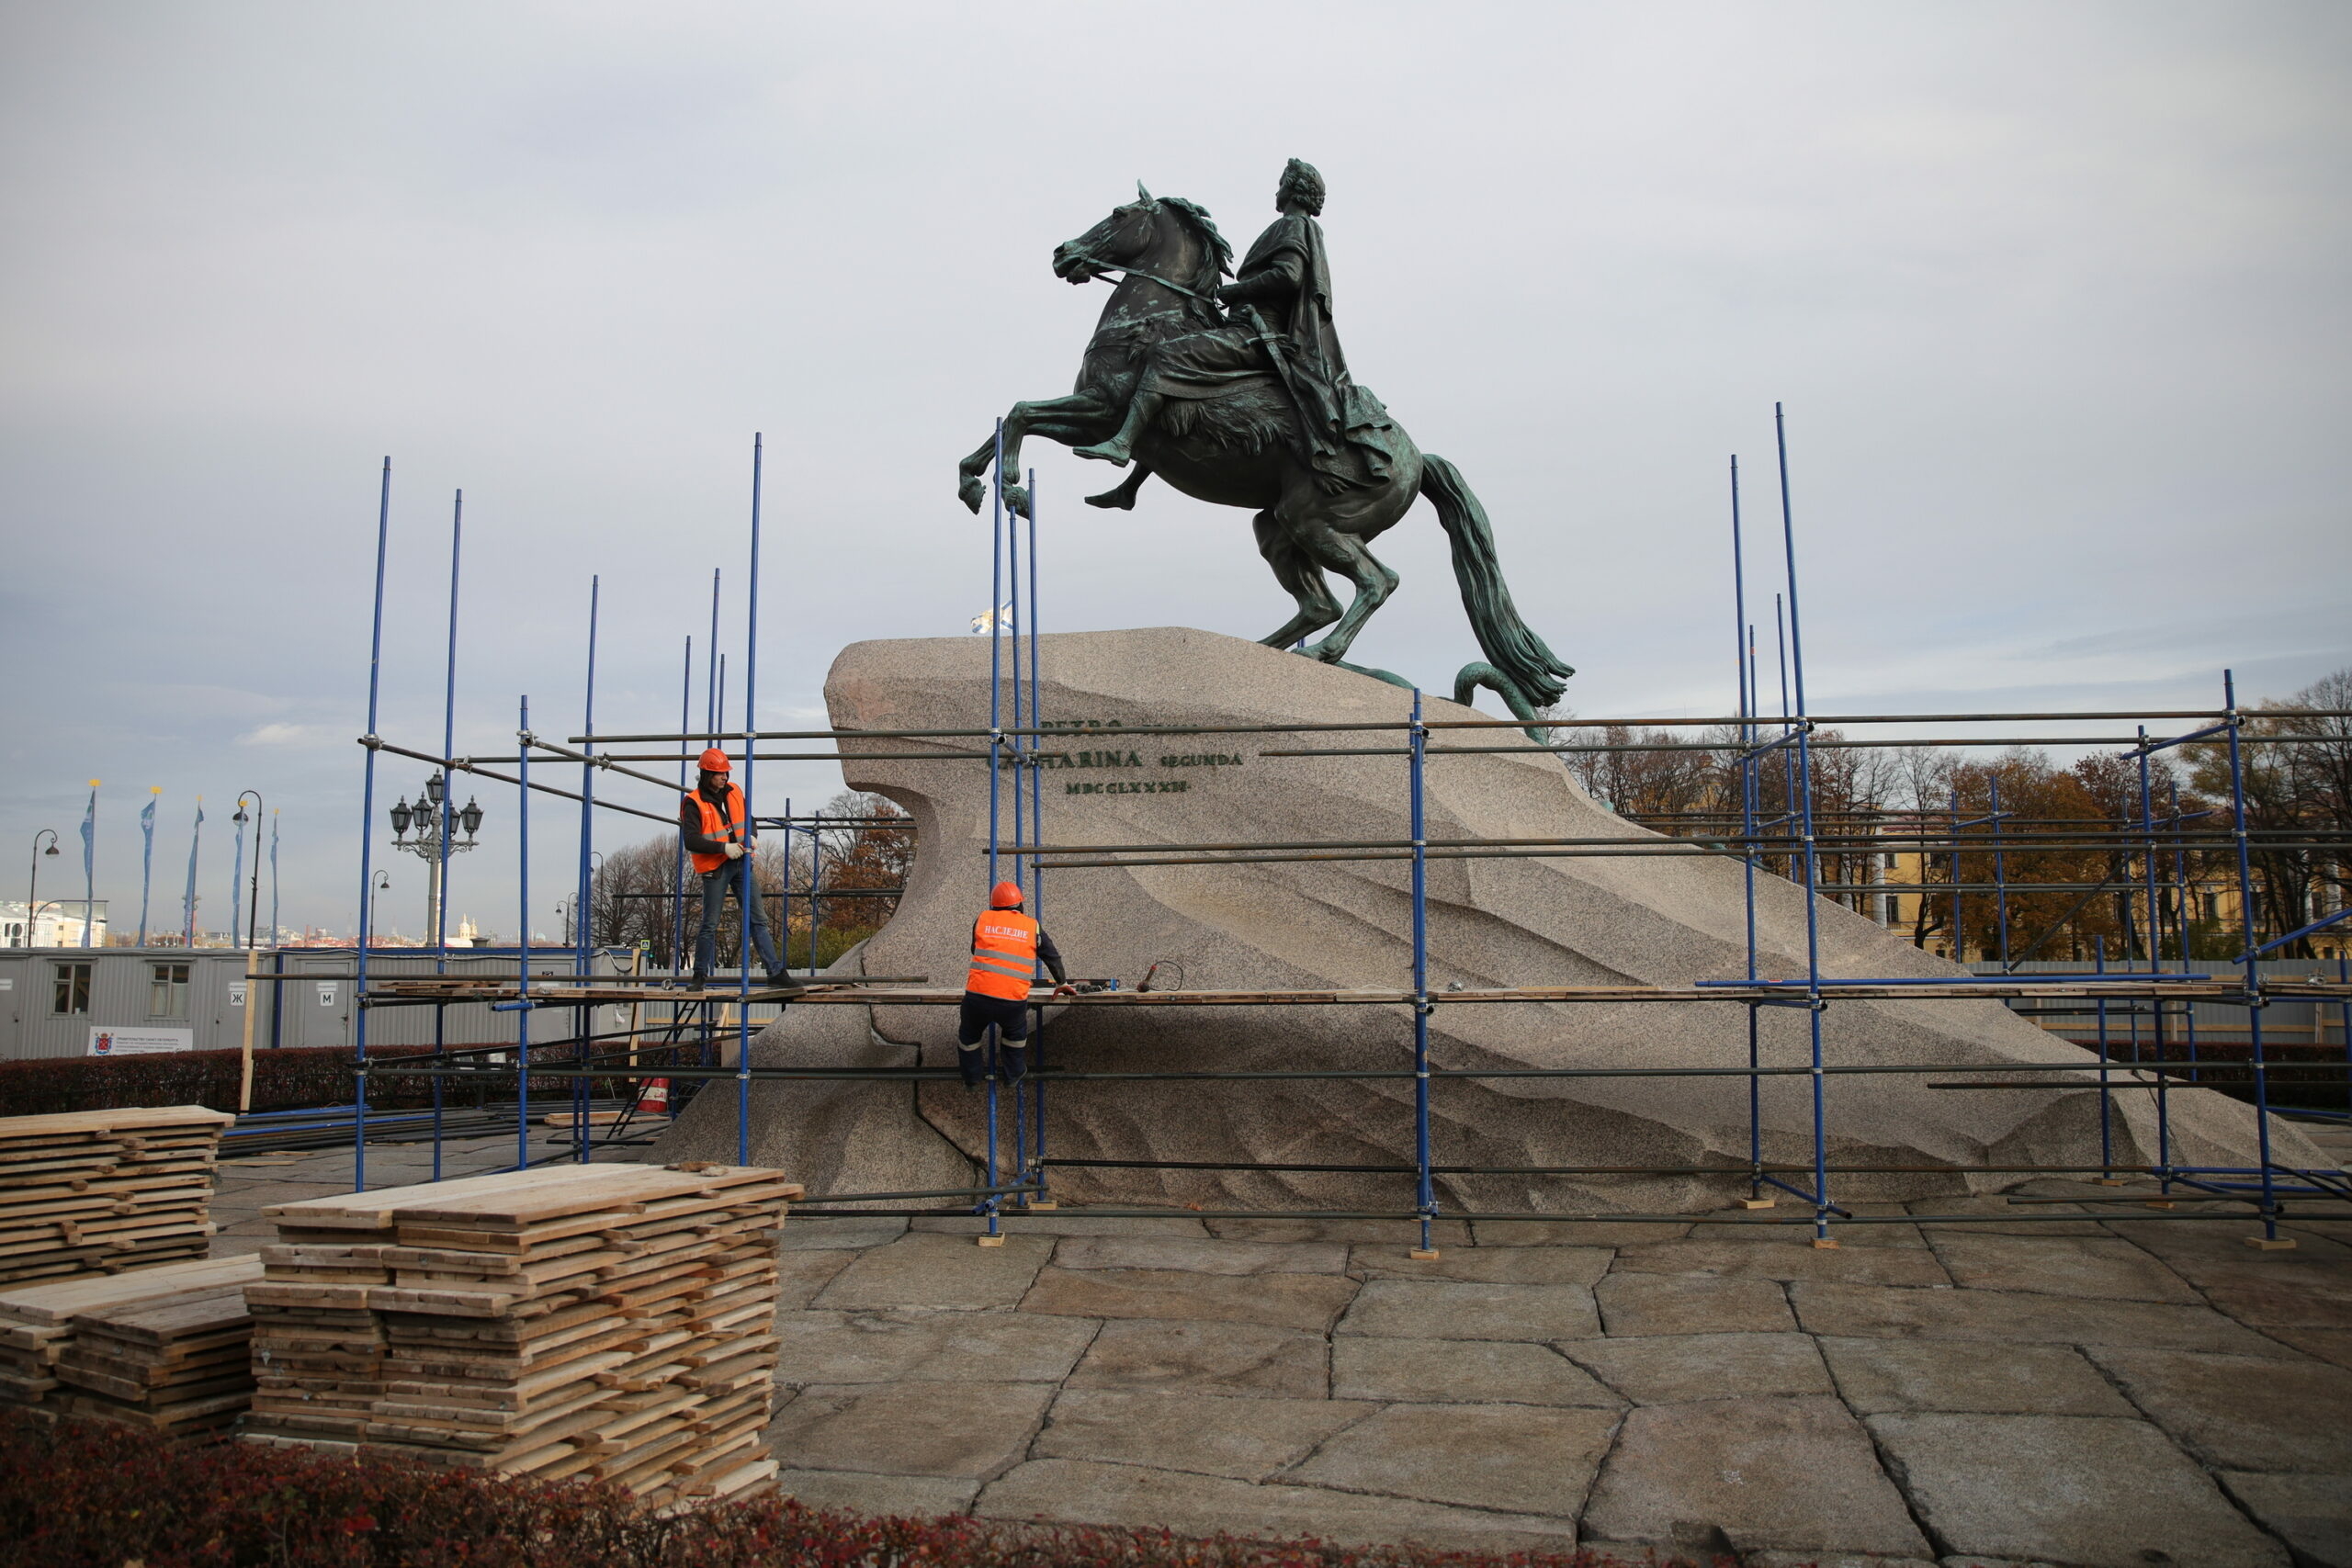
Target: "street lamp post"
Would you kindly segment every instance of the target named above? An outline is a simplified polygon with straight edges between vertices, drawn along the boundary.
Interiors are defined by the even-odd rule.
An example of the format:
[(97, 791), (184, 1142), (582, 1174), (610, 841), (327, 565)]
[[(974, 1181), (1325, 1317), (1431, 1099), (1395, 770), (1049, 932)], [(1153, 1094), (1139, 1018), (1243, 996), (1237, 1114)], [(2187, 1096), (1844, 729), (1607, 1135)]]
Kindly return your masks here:
[[(397, 798), (389, 814), (396, 835), (394, 847), (424, 858), (428, 870), (427, 930), (436, 946), (446, 940), (442, 929), (445, 865), (448, 855), (476, 848), (475, 835), (483, 818), (483, 810), (472, 797), (460, 811), (447, 810), (445, 778), (439, 772), (430, 777), (414, 804)], [(463, 827), (467, 836), (463, 842), (443, 834), (445, 817), (452, 827)]]
[(379, 869), (376, 872), (370, 893), (369, 929), (371, 936), (379, 930), (376, 901), (377, 896), (389, 887), (390, 883), (388, 871)]
[(258, 906), (258, 874), (261, 848), (258, 820), (264, 803), (260, 791), (243, 790), (236, 796), (238, 808), (232, 819), (242, 826), (249, 820), (243, 803), (247, 795), (253, 798), (254, 844), (247, 899), (248, 922), (240, 1084), (239, 1114), (251, 1111), (254, 1069), (254, 1034), (260, 989), (256, 969), (257, 949), (255, 939)]
[[(34, 838), (27, 902), (27, 914), (22, 944), (28, 948), (34, 945), (34, 926), (37, 906), (37, 884), (39, 863), (42, 854), (56, 856), (60, 852), (57, 846), (58, 835), (53, 828), (38, 830)], [(50, 840), (45, 850), (40, 842), (44, 836)]]
[(248, 951), (252, 951), (256, 945), (258, 876), (260, 859), (260, 840), (258, 820), (264, 803), (260, 791), (244, 790), (237, 797), (238, 809), (232, 820), (243, 825), (249, 819), (243, 804), (246, 796), (251, 795), (254, 803), (252, 819), (255, 824), (248, 893)]

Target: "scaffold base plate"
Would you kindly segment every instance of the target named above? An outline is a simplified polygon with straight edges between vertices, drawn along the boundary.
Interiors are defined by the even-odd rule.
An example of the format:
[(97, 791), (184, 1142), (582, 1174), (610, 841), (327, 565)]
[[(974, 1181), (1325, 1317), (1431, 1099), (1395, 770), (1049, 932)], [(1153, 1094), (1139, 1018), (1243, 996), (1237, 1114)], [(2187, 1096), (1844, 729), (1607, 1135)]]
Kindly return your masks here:
[(2294, 1238), (2285, 1237), (2271, 1238), (2260, 1236), (2246, 1236), (2242, 1238), (2248, 1247), (2260, 1250), (2294, 1250), (2298, 1244)]

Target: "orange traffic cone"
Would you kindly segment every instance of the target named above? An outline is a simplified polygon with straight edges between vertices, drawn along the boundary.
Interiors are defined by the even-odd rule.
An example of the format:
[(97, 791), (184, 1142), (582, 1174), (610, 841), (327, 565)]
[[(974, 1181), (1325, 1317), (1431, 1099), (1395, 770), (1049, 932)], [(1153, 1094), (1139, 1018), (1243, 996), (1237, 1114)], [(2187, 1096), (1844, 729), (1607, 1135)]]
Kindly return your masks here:
[(669, 1081), (665, 1078), (650, 1078), (642, 1081), (636, 1109), (639, 1115), (667, 1115), (669, 1111)]

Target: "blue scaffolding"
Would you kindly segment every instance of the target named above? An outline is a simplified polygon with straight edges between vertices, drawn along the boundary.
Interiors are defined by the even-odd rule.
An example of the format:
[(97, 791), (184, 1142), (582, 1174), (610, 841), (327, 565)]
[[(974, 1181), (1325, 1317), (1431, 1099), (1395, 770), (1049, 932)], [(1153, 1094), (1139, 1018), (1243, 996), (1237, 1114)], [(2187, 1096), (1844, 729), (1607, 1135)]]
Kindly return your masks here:
[[(513, 757), (453, 756), (461, 499), (452, 522), (445, 724), (438, 755), (397, 747), (378, 736), (391, 464), (381, 473), (365, 752), (354, 1186), (364, 1189), (370, 1076), (431, 1077), (437, 1179), (445, 1082), (511, 1076), (516, 1087), (516, 1168), (528, 1166), (532, 1079), (569, 1088), (571, 1135), (558, 1159), (585, 1160), (634, 1134), (598, 1135), (592, 1093), (657, 1075), (703, 1090), (732, 1084), (738, 1161), (749, 1163), (753, 1082), (955, 1079), (955, 1068), (753, 1066), (755, 1005), (954, 1005), (960, 993), (888, 976), (827, 977), (819, 972), (824, 835), (904, 825), (888, 819), (752, 815), (752, 823), (811, 845), (811, 885), (797, 896), (786, 878), (784, 942), (794, 896), (809, 909), (808, 976), (755, 987), (752, 976), (752, 856), (735, 861), (740, 967), (731, 987), (694, 986), (687, 976), (684, 849), (677, 859), (668, 974), (596, 976), (591, 925), (596, 812), (675, 822), (598, 795), (598, 775), (683, 793), (691, 746), (735, 747), (747, 801), (758, 761), (845, 760), (841, 741), (985, 742), (964, 750), (856, 753), (862, 760), (987, 763), (989, 782), (988, 880), (1013, 880), (1041, 912), (1047, 871), (1332, 860), (1407, 862), (1411, 915), (1410, 974), (1398, 988), (1277, 993), (1100, 989), (1053, 1002), (1069, 1008), (1270, 1004), (1405, 1008), (1410, 1015), (1409, 1057), (1391, 1069), (1106, 1072), (1049, 1063), (1040, 997), (1029, 1073), (1010, 1079), (993, 1030), (986, 1043), (984, 1145), (971, 1187), (920, 1192), (812, 1194), (797, 1213), (875, 1213), (874, 1204), (944, 1203), (911, 1212), (976, 1216), (983, 1246), (1001, 1242), (1006, 1217), (1052, 1209), (1051, 1170), (1074, 1167), (1410, 1177), (1411, 1206), (1371, 1209), (1184, 1209), (1190, 1217), (1390, 1219), (1410, 1226), (1416, 1255), (1434, 1256), (1438, 1221), (1522, 1220), (1803, 1224), (1826, 1247), (1845, 1224), (1983, 1220), (1982, 1213), (1865, 1215), (1838, 1201), (1832, 1179), (1862, 1174), (2063, 1176), (2154, 1182), (2142, 1195), (2063, 1201), (2162, 1204), (2146, 1218), (2260, 1223), (2259, 1245), (2277, 1246), (2291, 1204), (2352, 1202), (2343, 1172), (2275, 1164), (2266, 1009), (2283, 998), (2335, 1007), (2348, 1037), (2342, 1064), (2294, 1063), (2352, 1077), (2352, 974), (2341, 961), (2334, 978), (2266, 976), (2262, 955), (2344, 920), (2346, 910), (2264, 942), (2256, 929), (2256, 850), (2346, 848), (2312, 834), (2258, 837), (2248, 822), (2244, 748), (2314, 738), (2252, 733), (2227, 671), (2218, 711), (1815, 716), (1809, 709), (1786, 421), (1774, 406), (1782, 581), (1774, 597), (1782, 711), (1766, 717), (1747, 587), (1737, 458), (1729, 468), (1737, 712), (1724, 717), (1556, 721), (1546, 738), (1480, 734), (1521, 728), (1522, 720), (1428, 720), (1417, 689), (1408, 719), (1282, 726), (1129, 726), (1127, 735), (1325, 736), (1323, 744), (1261, 749), (1261, 756), (1389, 756), (1402, 761), (1409, 838), (1267, 844), (1055, 845), (1046, 840), (1040, 748), (1058, 732), (1041, 709), (1036, 475), (1028, 474), (1024, 507), (1008, 506), (1001, 462), (990, 509), (989, 706), (985, 729), (762, 731), (756, 710), (763, 440), (753, 439), (741, 728), (729, 728), (715, 570), (703, 727), (691, 728), (694, 641), (687, 637), (677, 731), (598, 735), (594, 706), (599, 581), (591, 578), (582, 731), (566, 745), (533, 733), (527, 695), (519, 699)], [(2140, 720), (2133, 737), (2047, 737), (2042, 743), (2115, 745), (2138, 766), (2138, 820), (2080, 829), (2064, 840), (2136, 856), (2141, 874), (2096, 884), (2019, 958), (2008, 954), (2008, 895), (2075, 886), (2010, 882), (2007, 853), (2052, 840), (2017, 838), (1996, 794), (1988, 815), (1962, 819), (1955, 797), (1940, 846), (1912, 815), (1923, 877), (1899, 894), (1951, 897), (1955, 958), (1964, 959), (1962, 854), (1992, 854), (1998, 972), (1930, 979), (1825, 974), (1819, 906), (1865, 890), (1823, 880), (1822, 859), (1885, 842), (1816, 820), (1815, 759), (1819, 748), (1914, 744), (1815, 738), (1823, 727)], [(1730, 855), (1742, 861), (1747, 951), (1741, 978), (1674, 987), (1529, 986), (1431, 991), (1428, 872), (1432, 858)], [(517, 873), (525, 931), (511, 987), (448, 973), (446, 915), (434, 931), (435, 975), (370, 979), (368, 897), (377, 765), (385, 752), (575, 801), (580, 810), (568, 974), (533, 974), (528, 810), (519, 813)], [(1411, 1080), (1413, 1164), (1294, 1165), (1054, 1157), (1047, 1151), (1049, 1090), (1092, 1081), (1273, 1079)], [(1633, 726), (1730, 728), (1737, 734), (1738, 830), (1686, 837), (1431, 840), (1424, 789), (1431, 762), (1459, 755), (1725, 750), (1721, 742), (1561, 740), (1560, 732)], [(1430, 1093), (1442, 1079), (1728, 1077), (1747, 1079), (1747, 1161), (1681, 1167), (1477, 1167), (1440, 1163), (1432, 1143)], [(1833, 1162), (1831, 1079), (1861, 1074), (1997, 1075), (2002, 1081), (1950, 1087), (2073, 1088), (2095, 1071), (2100, 1106), (2098, 1162), (2073, 1166), (1861, 1165)], [(1695, 1067), (1457, 1068), (1433, 1065), (1430, 1022), (1440, 1006), (1630, 1002), (1747, 1009), (1746, 1061)], [(2096, 1021), (2095, 1063), (1853, 1065), (1826, 1060), (1823, 1020), (1837, 1002), (1887, 998), (2061, 1001)], [(2251, 1168), (2197, 1166), (2172, 1159), (2170, 1083), (2211, 1083), (2189, 1005), (2244, 1008), (2259, 1154)], [(1746, 1186), (1740, 1210), (1672, 1214), (1448, 1208), (1441, 1177), (1716, 1177)], [(2101, 891), (2146, 903), (2144, 965), (2111, 966), (2100, 940), (2091, 968), (2026, 974), (2017, 967)], [(2242, 950), (2229, 976), (2194, 972), (2188, 943), (2188, 855), (2199, 847), (2233, 850)], [(2226, 749), (2229, 827), (2191, 829), (2178, 805), (2157, 816), (2149, 759), (2188, 744)], [(1757, 888), (1777, 860), (1806, 897), (1805, 970), (1800, 978), (1761, 977)], [(1761, 1094), (1767, 1078), (1804, 1078), (1811, 1135), (1804, 1163), (1765, 1158)], [(370, 1063), (367, 1026), (372, 1008), (420, 1005), (435, 1009), (432, 1055)], [(2116, 1096), (2150, 1094), (2158, 1134), (2152, 1162), (2117, 1165), (2112, 1130)], [(514, 1048), (451, 1048), (444, 1015), (454, 1005), (516, 1013)], [(1807, 1016), (1804, 1065), (1765, 1066), (1759, 1042), (1765, 1008), (1799, 1009)], [(624, 742), (678, 745), (676, 783), (626, 764), (668, 759), (610, 750)], [(532, 1050), (530, 1019), (549, 1010), (572, 1013), (570, 1037)], [(533, 759), (581, 770), (576, 792), (532, 778)], [(2176, 893), (2177, 968), (2166, 967), (2162, 892)], [(594, 1010), (618, 1000), (636, 1009), (628, 1029), (598, 1031)], [(2131, 1025), (2130, 1057), (2110, 1052), (2110, 1015)], [(2151, 738), (2144, 720), (2195, 721), (2190, 733)], [(1089, 1213), (1155, 1218), (1169, 1210), (1094, 1206)], [(761, 751), (773, 741), (828, 742), (826, 751)], [(1926, 879), (1934, 853), (1950, 854), (1949, 884)], [(2173, 1058), (2170, 1020), (2184, 1020), (2186, 1057)], [(2230, 1205), (2180, 1213), (2176, 1193)], [(1765, 810), (1766, 769), (1779, 773), (1779, 801)], [(446, 889), (449, 807), (445, 791), (441, 858)], [(2152, 1054), (2139, 1048), (2139, 1017), (2152, 1019)], [(1802, 1213), (1768, 1215), (1786, 1198)]]

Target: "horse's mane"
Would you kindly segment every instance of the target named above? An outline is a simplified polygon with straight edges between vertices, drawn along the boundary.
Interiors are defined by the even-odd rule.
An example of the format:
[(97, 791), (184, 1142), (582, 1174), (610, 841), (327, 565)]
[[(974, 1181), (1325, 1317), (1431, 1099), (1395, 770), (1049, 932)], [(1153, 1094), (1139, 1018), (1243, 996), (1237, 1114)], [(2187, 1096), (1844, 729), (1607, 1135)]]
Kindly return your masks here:
[(1231, 274), (1232, 250), (1204, 208), (1184, 197), (1160, 197), (1161, 204), (1176, 211), (1195, 231), (1204, 242), (1203, 261), (1194, 276), (1185, 281), (1186, 286), (1204, 295), (1212, 294), (1221, 277)]

